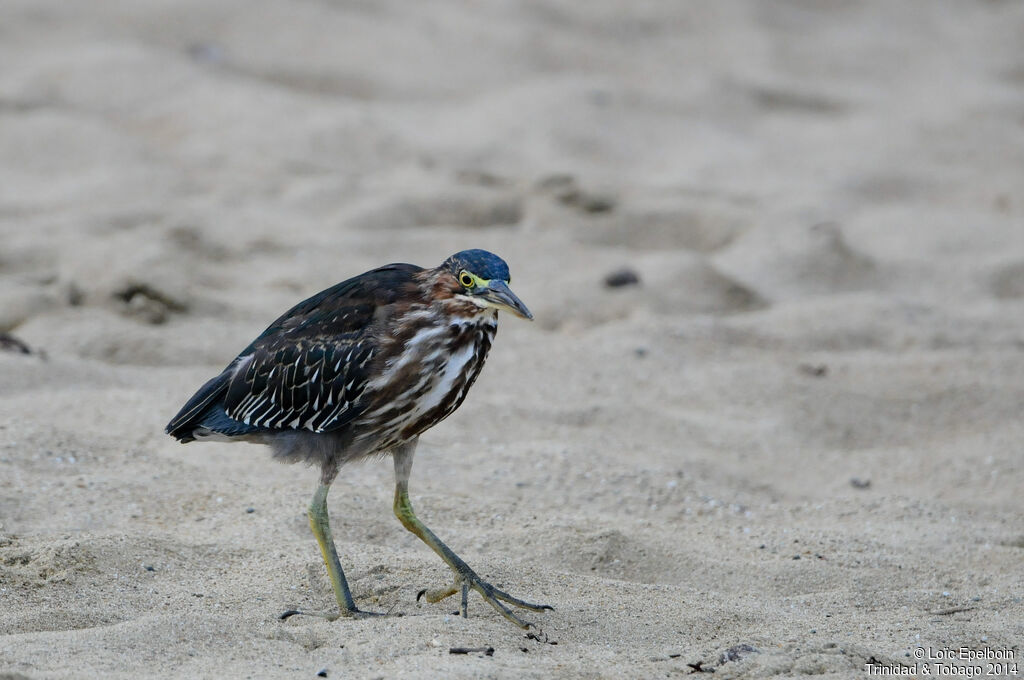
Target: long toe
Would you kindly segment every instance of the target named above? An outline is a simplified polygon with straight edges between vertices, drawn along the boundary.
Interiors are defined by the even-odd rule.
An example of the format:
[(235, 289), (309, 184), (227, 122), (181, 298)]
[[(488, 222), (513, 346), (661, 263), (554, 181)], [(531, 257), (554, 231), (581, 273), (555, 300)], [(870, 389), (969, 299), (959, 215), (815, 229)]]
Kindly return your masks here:
[(470, 584), (473, 589), (480, 593), (484, 600), (493, 607), (496, 611), (507, 619), (521, 628), (525, 629), (529, 628), (534, 624), (523, 619), (507, 607), (498, 599), (494, 593), (494, 589), (485, 582), (480, 581)]
[(534, 604), (515, 598), (478, 577), (469, 580), (469, 585), (481, 595), (494, 609), (508, 620), (525, 629), (531, 627), (532, 623), (521, 618), (502, 603), (504, 601), (515, 606), (538, 612), (548, 610), (554, 610), (551, 606)]
[(518, 607), (537, 612), (541, 612), (549, 610), (553, 612), (554, 606), (543, 604), (535, 604), (514, 597), (497, 588), (491, 586), (494, 596), (498, 599)]
[[(541, 612), (554, 609), (552, 606), (532, 603), (516, 598), (485, 581), (474, 573), (458, 575), (456, 582), (452, 586), (430, 590), (421, 590), (417, 596), (417, 601), (423, 596), (428, 602), (435, 603), (470, 588), (474, 590), (501, 615), (523, 629), (531, 627), (532, 623), (521, 618), (503, 603), (507, 603), (513, 606), (537, 612)], [(464, 594), (460, 613), (463, 617), (467, 616)]]

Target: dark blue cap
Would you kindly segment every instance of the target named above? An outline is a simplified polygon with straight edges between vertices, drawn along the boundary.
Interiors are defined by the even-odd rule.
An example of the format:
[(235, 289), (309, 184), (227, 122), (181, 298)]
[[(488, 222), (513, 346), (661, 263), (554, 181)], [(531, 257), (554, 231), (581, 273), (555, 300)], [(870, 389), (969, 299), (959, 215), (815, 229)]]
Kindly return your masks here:
[(491, 252), (480, 249), (463, 250), (451, 256), (445, 262), (456, 276), (460, 270), (464, 269), (484, 280), (498, 279), (509, 282), (510, 276), (508, 266), (505, 261)]

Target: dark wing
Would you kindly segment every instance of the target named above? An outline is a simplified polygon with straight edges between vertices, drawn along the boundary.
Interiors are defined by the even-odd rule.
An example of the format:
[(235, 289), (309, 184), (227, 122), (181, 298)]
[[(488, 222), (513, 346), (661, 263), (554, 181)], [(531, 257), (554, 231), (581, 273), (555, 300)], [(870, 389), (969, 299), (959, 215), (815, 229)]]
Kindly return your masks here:
[[(258, 429), (304, 429), (316, 432), (324, 432), (341, 427), (357, 415), (357, 404), (369, 379), (367, 367), (374, 355), (374, 343), (362, 327), (333, 337), (311, 336), (296, 338), (290, 333), (261, 342), (250, 357), (242, 360), (230, 379), (224, 399), (224, 408), (228, 417)], [(354, 321), (372, 322), (374, 316), (360, 309), (349, 315)]]
[(165, 432), (184, 443), (195, 440), (193, 432), (202, 420), (213, 410), (226, 388), (234, 363), (222, 373), (206, 382), (182, 408), (166, 427)]
[(371, 376), (376, 343), (372, 330), (381, 308), (393, 303), (410, 289), (412, 275), (422, 268), (396, 263), (350, 279), (305, 300), (280, 317), (249, 345), (221, 375), (205, 384), (167, 427), (167, 432), (187, 442), (193, 430), (200, 427), (230, 435), (279, 430), (305, 429), (317, 433), (340, 429), (361, 412), (361, 396)]

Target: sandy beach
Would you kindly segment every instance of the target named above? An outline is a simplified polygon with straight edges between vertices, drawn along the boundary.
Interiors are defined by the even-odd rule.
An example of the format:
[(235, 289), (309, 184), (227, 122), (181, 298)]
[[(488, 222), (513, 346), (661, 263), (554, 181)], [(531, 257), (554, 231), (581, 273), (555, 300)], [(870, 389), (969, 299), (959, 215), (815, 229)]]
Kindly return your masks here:
[[(1024, 670), (1024, 3), (1009, 0), (636, 2), (141, 0), (132, 3), (7, 0), (0, 9), (0, 336), (0, 588), (0, 678), (654, 678), (713, 672), (715, 678), (862, 677), (874, 671)], [(328, 497), (334, 535), (358, 605), (393, 615), (367, 620), (278, 619), (286, 608), (331, 609), (335, 600), (305, 514), (319, 477), (315, 469), (277, 464), (263, 446), (211, 443), (180, 445), (162, 432), (174, 412), (286, 308), (334, 283), (390, 261), (432, 266), (464, 248), (488, 248), (510, 263), (513, 288), (536, 315), (533, 324), (504, 315), (487, 365), (463, 407), (421, 438), (410, 490), (421, 518), (483, 576), (517, 596), (555, 606), (520, 631), (471, 593), (467, 620), (453, 614), (458, 602), (417, 603), (417, 592), (449, 582), (449, 569), (392, 516), (393, 473), (390, 459), (345, 467)], [(1019, 665), (989, 668), (982, 660), (932, 658), (960, 647)]]

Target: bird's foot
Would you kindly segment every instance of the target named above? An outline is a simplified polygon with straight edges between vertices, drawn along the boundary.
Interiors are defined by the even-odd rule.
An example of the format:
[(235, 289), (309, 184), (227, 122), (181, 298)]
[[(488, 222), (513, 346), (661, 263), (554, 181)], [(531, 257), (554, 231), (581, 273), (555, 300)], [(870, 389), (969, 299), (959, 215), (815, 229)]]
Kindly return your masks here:
[(448, 587), (430, 590), (423, 590), (418, 593), (417, 600), (424, 596), (428, 602), (436, 603), (446, 598), (461, 592), (460, 615), (465, 618), (468, 616), (468, 592), (471, 588), (479, 593), (494, 609), (508, 620), (525, 629), (531, 627), (532, 623), (521, 618), (502, 603), (507, 603), (517, 607), (537, 612), (555, 609), (551, 606), (531, 603), (514, 597), (483, 580), (474, 572), (469, 569), (468, 573), (458, 573), (454, 584)]
[(372, 612), (355, 609), (353, 610), (343, 609), (333, 612), (325, 612), (305, 611), (290, 609), (282, 613), (279, 617), (280, 620), (285, 620), (293, 616), (312, 616), (325, 619), (329, 621), (334, 621), (341, 618), (363, 619), (388, 615), (381, 612)]

